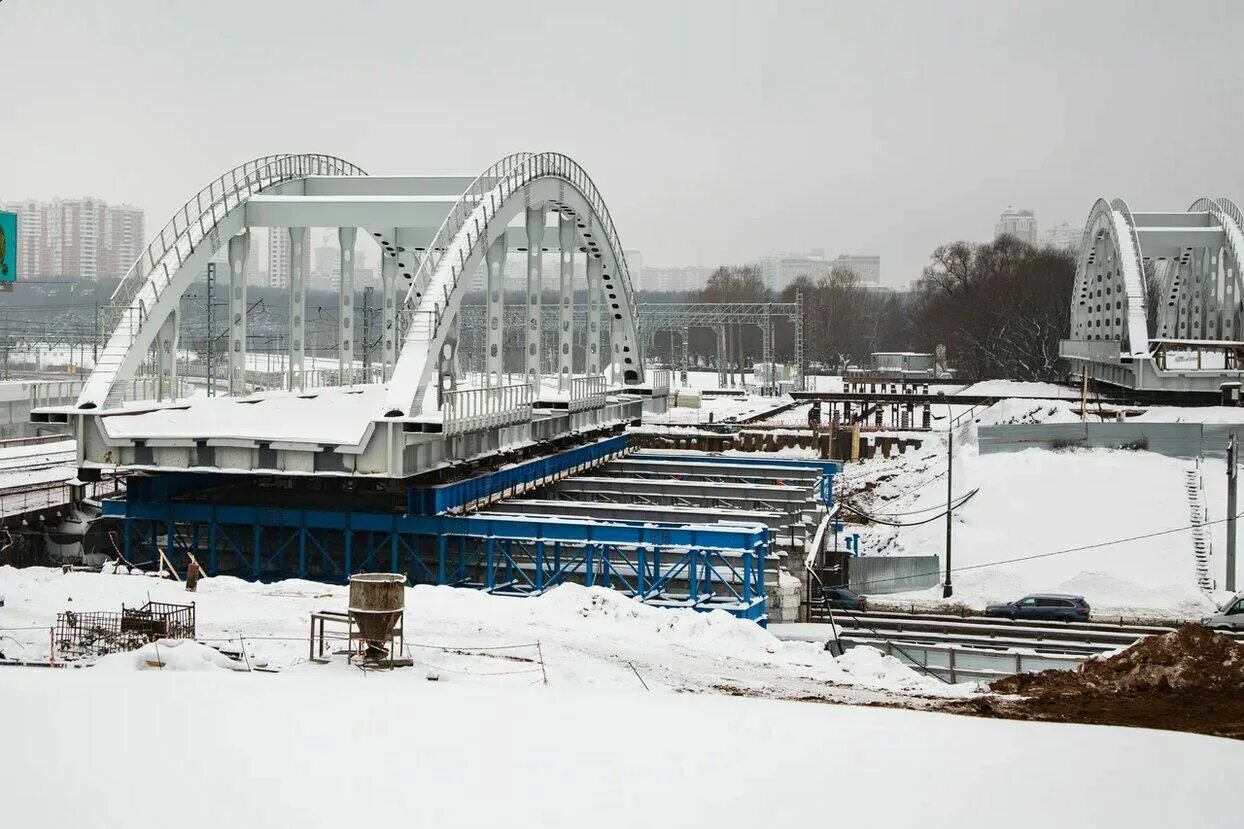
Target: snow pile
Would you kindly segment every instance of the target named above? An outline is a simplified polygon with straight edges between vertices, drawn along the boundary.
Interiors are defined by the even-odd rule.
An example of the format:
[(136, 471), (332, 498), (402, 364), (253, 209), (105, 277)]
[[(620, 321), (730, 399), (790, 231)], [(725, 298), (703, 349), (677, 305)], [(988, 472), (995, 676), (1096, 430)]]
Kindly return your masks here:
[(845, 682), (853, 681), (870, 687), (904, 693), (947, 695), (943, 692), (949, 689), (960, 688), (964, 696), (973, 685), (949, 686), (934, 677), (916, 672), (897, 659), (869, 646), (857, 646), (851, 648), (835, 660), (835, 667), (841, 671)]
[(989, 407), (980, 410), (974, 420), (979, 425), (1061, 423), (1078, 423), (1081, 419), (1078, 413), (1073, 410), (1073, 405), (1078, 409), (1078, 402), (1074, 404), (1051, 401), (1038, 401), (1009, 398), (1000, 401)]
[(989, 380), (976, 383), (960, 390), (955, 394), (1018, 397), (1075, 399), (1080, 400), (1080, 390), (1052, 383), (1005, 380)]
[(94, 670), (108, 672), (121, 672), (149, 670), (188, 671), (245, 670), (245, 666), (240, 666), (215, 649), (193, 641), (162, 639), (148, 644), (134, 651), (112, 654), (99, 658), (94, 665)]

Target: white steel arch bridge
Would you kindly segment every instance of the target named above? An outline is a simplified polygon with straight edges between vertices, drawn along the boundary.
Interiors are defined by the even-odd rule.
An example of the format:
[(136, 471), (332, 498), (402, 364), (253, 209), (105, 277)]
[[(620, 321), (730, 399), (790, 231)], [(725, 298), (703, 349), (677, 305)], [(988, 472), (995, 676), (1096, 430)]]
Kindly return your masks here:
[(1223, 384), (1240, 382), (1244, 372), (1244, 214), (1227, 198), (1200, 198), (1184, 212), (1133, 212), (1125, 201), (1099, 199), (1091, 209), (1077, 254), (1077, 268), (1070, 308), (1070, 337), (1060, 343), (1060, 354), (1068, 360), (1073, 377), (1086, 373), (1095, 381), (1134, 391), (1218, 394)]
[[(109, 309), (111, 332), (74, 406), (36, 412), (35, 420), (75, 423), (81, 466), (403, 477), (508, 448), (614, 428), (637, 417), (653, 394), (644, 372), (633, 294), (622, 245), (602, 196), (586, 172), (569, 157), (555, 153), (520, 153), (505, 157), (477, 176), (375, 176), (340, 158), (317, 154), (287, 154), (257, 158), (222, 175), (188, 201), (152, 241), (118, 286)], [(285, 391), (255, 394), (247, 381), (247, 254), (253, 227), (290, 234), (289, 299)], [(177, 400), (178, 310), (180, 299), (216, 252), (228, 251), (228, 396)], [(337, 228), (340, 247), (338, 362), (335, 388), (313, 387), (306, 352), (306, 297), (309, 278), (302, 255), (312, 228)], [(383, 290), (380, 358), (383, 384), (356, 384), (354, 315), (355, 255), (360, 230), (379, 247)], [(503, 356), (505, 267), (510, 251), (525, 253), (527, 346), (521, 384), (507, 384)], [(485, 373), (469, 384), (457, 370), (458, 310), (464, 295), (479, 276), (485, 285), (488, 352)], [(541, 354), (544, 254), (557, 256), (559, 318), (555, 355)], [(579, 272), (587, 286), (586, 352), (575, 361), (573, 296)], [(159, 402), (144, 404), (125, 400), (127, 387), (142, 365), (154, 365)]]

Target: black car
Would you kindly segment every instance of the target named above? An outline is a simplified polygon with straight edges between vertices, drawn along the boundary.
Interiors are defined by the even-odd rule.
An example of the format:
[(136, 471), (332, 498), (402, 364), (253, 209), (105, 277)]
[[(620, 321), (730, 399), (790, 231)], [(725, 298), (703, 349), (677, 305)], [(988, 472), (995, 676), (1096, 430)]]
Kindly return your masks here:
[(1090, 607), (1083, 596), (1060, 594), (1032, 594), (1013, 602), (991, 605), (986, 608), (985, 615), (991, 617), (998, 617), (1016, 620), (1032, 620), (1074, 622), (1087, 622), (1090, 617)]
[(863, 612), (867, 609), (865, 597), (845, 588), (839, 587), (824, 588), (823, 595), (825, 604), (831, 609)]

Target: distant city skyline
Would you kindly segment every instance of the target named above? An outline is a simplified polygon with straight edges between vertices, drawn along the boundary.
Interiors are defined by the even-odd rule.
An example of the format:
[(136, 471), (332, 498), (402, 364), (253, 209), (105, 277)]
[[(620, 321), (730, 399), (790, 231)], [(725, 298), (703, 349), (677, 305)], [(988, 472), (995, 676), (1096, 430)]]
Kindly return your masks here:
[(47, 277), (78, 277), (82, 279), (119, 278), (134, 264), (146, 244), (145, 216), (142, 209), (128, 204), (111, 204), (104, 200), (88, 196), (79, 198), (0, 200), (0, 210), (17, 214), (17, 282)]

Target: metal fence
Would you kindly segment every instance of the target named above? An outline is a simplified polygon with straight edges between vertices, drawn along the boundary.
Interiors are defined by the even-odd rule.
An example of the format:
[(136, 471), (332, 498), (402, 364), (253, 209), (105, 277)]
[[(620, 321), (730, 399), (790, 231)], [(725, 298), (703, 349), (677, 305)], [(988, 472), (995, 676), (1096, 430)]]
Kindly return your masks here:
[(885, 594), (929, 589), (940, 583), (939, 555), (891, 556), (852, 556), (847, 562), (848, 585), (851, 590), (864, 594)]
[(572, 378), (569, 405), (569, 411), (574, 412), (603, 408), (606, 402), (606, 383), (603, 375)]
[(1014, 452), (1029, 448), (1059, 449), (1074, 448), (1108, 448), (1144, 450), (1178, 458), (1211, 457), (1225, 457), (1227, 443), (1232, 432), (1244, 439), (1244, 424), (1085, 422), (1081, 423), (981, 425), (978, 429), (978, 442), (980, 454)]
[(456, 390), (444, 393), (442, 409), (442, 433), (448, 436), (517, 424), (530, 421), (532, 412), (532, 397), (530, 385), (521, 383), (493, 388)]
[(196, 626), (194, 605), (182, 605), (148, 602), (140, 608), (122, 608), (120, 612), (96, 611), (79, 612), (67, 611), (58, 614), (53, 641), (57, 657), (68, 660), (95, 657), (118, 652), (133, 650), (158, 639), (194, 639)]

